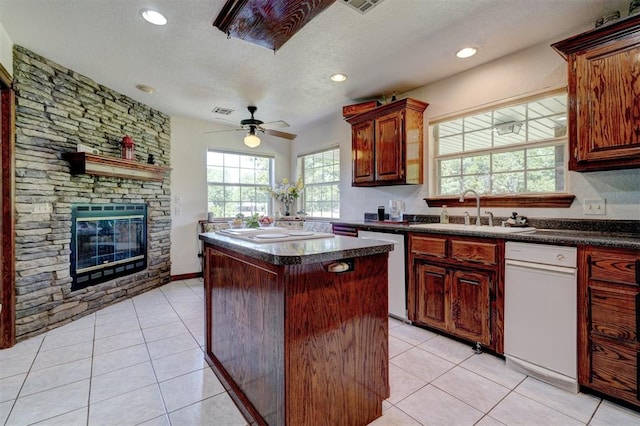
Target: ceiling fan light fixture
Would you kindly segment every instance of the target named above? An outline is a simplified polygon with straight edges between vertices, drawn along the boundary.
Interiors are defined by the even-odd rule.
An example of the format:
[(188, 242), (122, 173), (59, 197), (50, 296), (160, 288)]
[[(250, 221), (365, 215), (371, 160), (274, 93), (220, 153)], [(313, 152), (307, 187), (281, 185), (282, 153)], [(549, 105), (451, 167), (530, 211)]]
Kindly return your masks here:
[(255, 148), (260, 145), (261, 141), (259, 137), (255, 134), (255, 130), (252, 128), (244, 139), (244, 141), (245, 145), (251, 148)]
[(335, 73), (330, 76), (330, 79), (334, 82), (342, 82), (346, 81), (348, 77), (346, 74), (342, 73)]
[(143, 9), (139, 12), (144, 20), (154, 25), (162, 26), (167, 24), (167, 19), (164, 15), (159, 12), (153, 10), (147, 9)]
[(467, 47), (460, 49), (456, 54), (457, 57), (462, 59), (471, 57), (475, 55), (477, 53), (478, 49), (473, 47)]

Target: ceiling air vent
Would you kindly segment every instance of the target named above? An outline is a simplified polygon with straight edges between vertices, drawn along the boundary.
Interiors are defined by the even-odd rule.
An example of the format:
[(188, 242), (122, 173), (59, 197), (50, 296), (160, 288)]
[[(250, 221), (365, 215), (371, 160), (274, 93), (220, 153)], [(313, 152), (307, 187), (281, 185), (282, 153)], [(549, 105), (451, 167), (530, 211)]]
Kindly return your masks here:
[(342, 2), (347, 5), (356, 10), (357, 10), (363, 14), (369, 12), (375, 6), (382, 2), (384, 0), (343, 0)]
[(222, 115), (229, 115), (234, 112), (234, 110), (229, 108), (217, 107), (216, 107), (211, 111), (214, 113)]

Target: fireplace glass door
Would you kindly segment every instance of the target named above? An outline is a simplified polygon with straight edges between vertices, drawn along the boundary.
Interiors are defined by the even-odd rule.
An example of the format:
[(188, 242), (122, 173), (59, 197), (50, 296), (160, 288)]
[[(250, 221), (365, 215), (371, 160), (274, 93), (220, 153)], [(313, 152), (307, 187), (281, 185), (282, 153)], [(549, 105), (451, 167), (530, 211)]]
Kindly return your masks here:
[(113, 205), (89, 205), (87, 210), (75, 209), (74, 214), (74, 228), (72, 234), (72, 274), (74, 278), (74, 285), (73, 290), (141, 270), (146, 267), (146, 208), (141, 211), (129, 208), (116, 209)]

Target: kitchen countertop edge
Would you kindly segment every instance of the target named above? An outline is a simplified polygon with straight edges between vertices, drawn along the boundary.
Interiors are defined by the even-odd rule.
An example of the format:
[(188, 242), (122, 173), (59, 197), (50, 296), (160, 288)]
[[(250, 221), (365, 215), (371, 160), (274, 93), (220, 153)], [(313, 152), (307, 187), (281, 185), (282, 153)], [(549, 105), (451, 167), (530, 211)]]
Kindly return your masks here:
[(640, 236), (618, 233), (607, 233), (588, 231), (562, 230), (554, 229), (538, 229), (534, 232), (524, 233), (500, 234), (475, 230), (443, 230), (412, 227), (407, 224), (378, 223), (363, 221), (332, 221), (331, 224), (351, 226), (361, 230), (394, 233), (423, 233), (428, 234), (451, 235), (500, 239), (507, 241), (519, 241), (546, 244), (579, 245), (595, 245), (605, 247), (640, 250)]
[(275, 265), (291, 265), (319, 263), (372, 255), (386, 253), (394, 249), (393, 244), (378, 242), (374, 240), (355, 239), (341, 236), (335, 236), (331, 238), (301, 240), (293, 242), (254, 243), (237, 239), (212, 232), (199, 234), (199, 239), (206, 243), (236, 251), (240, 253)]

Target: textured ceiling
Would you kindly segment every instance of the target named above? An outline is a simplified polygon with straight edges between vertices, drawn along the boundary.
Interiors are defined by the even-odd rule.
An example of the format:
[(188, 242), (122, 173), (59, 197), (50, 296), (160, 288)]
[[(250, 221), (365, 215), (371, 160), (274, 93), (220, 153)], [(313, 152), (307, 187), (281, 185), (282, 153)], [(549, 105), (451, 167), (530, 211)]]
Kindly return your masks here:
[[(315, 121), (340, 111), (341, 106), (395, 91), (401, 93), (493, 60), (540, 42), (552, 41), (592, 27), (597, 18), (613, 10), (620, 10), (625, 17), (630, 0), (385, 0), (368, 13), (361, 14), (337, 0), (276, 52), (234, 38), (230, 39), (211, 24), (224, 4), (221, 0), (0, 0), (0, 20), (12, 41), (167, 114), (199, 119), (221, 124), (220, 117), (237, 122), (249, 116), (246, 105), (258, 105), (256, 117), (266, 122), (284, 120), (292, 126), (286, 130), (297, 134)], [(164, 28), (151, 25), (140, 19), (139, 9), (152, 8), (165, 14), (169, 22)], [(466, 44), (478, 47), (480, 52), (472, 59), (458, 60), (453, 53)], [(350, 78), (343, 84), (332, 83), (328, 77), (335, 72), (346, 72)], [(148, 96), (134, 88), (138, 83), (156, 87), (156, 93)], [(232, 108), (236, 111), (228, 117), (211, 113), (214, 107)]]

